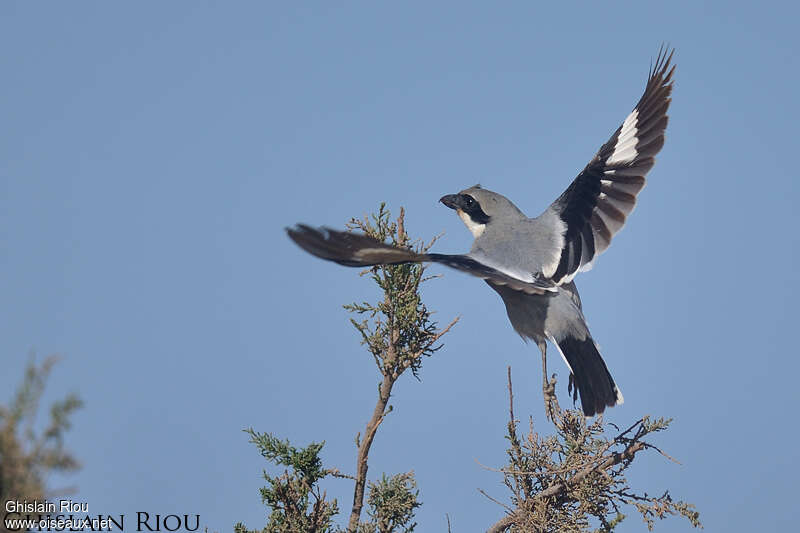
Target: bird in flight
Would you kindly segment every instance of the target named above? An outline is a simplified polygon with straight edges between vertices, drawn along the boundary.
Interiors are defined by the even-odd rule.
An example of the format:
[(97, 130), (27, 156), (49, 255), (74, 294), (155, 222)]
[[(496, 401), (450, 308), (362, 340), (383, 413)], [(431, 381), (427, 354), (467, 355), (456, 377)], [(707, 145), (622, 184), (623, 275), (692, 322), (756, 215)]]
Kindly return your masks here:
[(506, 197), (477, 185), (442, 197), (439, 201), (457, 213), (475, 238), (469, 253), (461, 255), (419, 253), (403, 248), (391, 246), (365, 235), (299, 224), (287, 230), (289, 237), (304, 250), (320, 258), (348, 266), (358, 267), (416, 262), (437, 262), (481, 278), (502, 297), (512, 327), (522, 338), (534, 340), (545, 358), (547, 339), (557, 348), (570, 370), (570, 381), (576, 385), (584, 416), (593, 416), (623, 401), (623, 397), (599, 352), (585, 321), (578, 292), (573, 279), (578, 273), (590, 269), (597, 257), (608, 248), (613, 236), (620, 231), (635, 205), (637, 195), (645, 185), (645, 176), (654, 164), (654, 158), (663, 146), (673, 83), (672, 53), (662, 49), (651, 69), (643, 95), (621, 125), (561, 195), (539, 216), (530, 219)]

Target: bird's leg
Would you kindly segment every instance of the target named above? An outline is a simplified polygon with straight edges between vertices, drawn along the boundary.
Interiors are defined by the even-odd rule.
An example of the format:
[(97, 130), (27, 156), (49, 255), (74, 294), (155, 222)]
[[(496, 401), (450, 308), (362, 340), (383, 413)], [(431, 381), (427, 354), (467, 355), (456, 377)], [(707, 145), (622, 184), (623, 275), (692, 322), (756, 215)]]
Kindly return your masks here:
[(545, 408), (546, 415), (551, 422), (556, 423), (555, 416), (559, 412), (559, 408), (555, 392), (556, 379), (554, 375), (551, 380), (548, 378), (546, 357), (546, 340), (537, 341), (537, 345), (541, 351), (542, 357), (542, 373), (543, 379), (542, 383)]

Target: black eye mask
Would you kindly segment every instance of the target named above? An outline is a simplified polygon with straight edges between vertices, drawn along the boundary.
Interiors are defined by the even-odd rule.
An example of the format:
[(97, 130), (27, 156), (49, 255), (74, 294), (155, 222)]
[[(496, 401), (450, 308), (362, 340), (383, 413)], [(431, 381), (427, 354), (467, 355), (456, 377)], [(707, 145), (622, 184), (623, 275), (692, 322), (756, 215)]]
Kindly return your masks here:
[(473, 221), (479, 224), (486, 224), (489, 222), (490, 218), (483, 210), (478, 202), (472, 197), (466, 194), (461, 194), (459, 197), (461, 201), (460, 209), (468, 214)]

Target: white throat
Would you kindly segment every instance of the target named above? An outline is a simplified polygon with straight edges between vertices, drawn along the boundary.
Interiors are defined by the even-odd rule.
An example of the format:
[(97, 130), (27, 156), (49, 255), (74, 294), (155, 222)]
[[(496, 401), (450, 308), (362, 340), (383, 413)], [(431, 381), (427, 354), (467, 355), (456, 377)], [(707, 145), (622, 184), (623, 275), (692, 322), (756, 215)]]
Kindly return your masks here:
[(458, 208), (457, 213), (471, 233), (473, 234), (474, 238), (480, 237), (485, 230), (486, 226), (485, 224), (476, 223), (476, 222), (472, 220), (470, 216), (462, 210)]

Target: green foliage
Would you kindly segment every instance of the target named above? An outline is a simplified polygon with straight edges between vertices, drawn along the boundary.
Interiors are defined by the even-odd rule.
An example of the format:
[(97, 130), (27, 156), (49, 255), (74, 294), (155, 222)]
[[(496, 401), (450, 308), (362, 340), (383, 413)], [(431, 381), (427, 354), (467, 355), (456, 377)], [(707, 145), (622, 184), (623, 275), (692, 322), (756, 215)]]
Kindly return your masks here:
[(319, 454), (325, 443), (312, 443), (306, 448), (299, 450), (289, 444), (288, 440), (282, 441), (269, 434), (259, 434), (250, 429), (246, 432), (251, 435), (251, 443), (255, 443), (263, 457), (274, 463), (292, 467), (301, 477), (312, 484), (325, 475), (322, 468), (322, 463)]
[[(421, 367), (421, 356), (429, 356), (442, 347), (435, 344), (444, 332), (437, 331), (437, 323), (431, 320), (431, 314), (422, 301), (419, 289), (421, 283), (431, 278), (424, 276), (426, 266), (418, 263), (410, 264), (374, 266), (366, 270), (361, 274), (370, 274), (371, 278), (383, 292), (384, 298), (376, 304), (366, 302), (344, 305), (344, 309), (364, 317), (360, 320), (350, 318), (353, 325), (362, 336), (362, 343), (367, 346), (382, 374), (396, 377), (409, 367), (416, 377)], [(356, 229), (381, 241), (397, 246), (412, 249), (420, 253), (427, 252), (436, 240), (435, 238), (425, 245), (411, 246), (404, 228), (404, 214), (403, 209), (396, 222), (391, 220), (390, 213), (382, 203), (373, 218), (351, 219), (347, 229)]]
[(0, 501), (14, 500), (42, 500), (50, 494), (46, 486), (47, 475), (53, 472), (70, 472), (80, 468), (78, 461), (64, 446), (64, 434), (71, 428), (71, 415), (82, 406), (82, 401), (73, 393), (51, 405), (49, 421), (43, 431), (37, 433), (35, 426), (39, 406), (48, 378), (57, 358), (52, 356), (37, 364), (33, 359), (29, 362), (22, 382), (8, 405), (0, 407)]
[(370, 520), (359, 525), (358, 533), (390, 533), (395, 532), (412, 533), (417, 525), (413, 520), (415, 509), (422, 505), (418, 500), (419, 492), (412, 472), (387, 477), (385, 473), (377, 483), (370, 483), (370, 494), (367, 502), (369, 506), (368, 513)]
[[(327, 470), (322, 467), (322, 461), (319, 455), (325, 443), (311, 443), (305, 448), (298, 449), (290, 445), (288, 440), (281, 440), (267, 433), (257, 433), (252, 428), (244, 431), (250, 435), (250, 442), (256, 445), (262, 456), (270, 462), (291, 468), (276, 476), (272, 476), (265, 470), (263, 474), (268, 485), (260, 489), (262, 500), (271, 510), (267, 525), (263, 531), (271, 533), (329, 533), (340, 531), (333, 522), (333, 518), (339, 511), (336, 500), (328, 501), (325, 492), (321, 492), (318, 482), (328, 476), (336, 474), (336, 470)], [(234, 526), (235, 533), (252, 533), (256, 530), (248, 530), (243, 524), (239, 523)]]
[[(251, 443), (255, 444), (262, 456), (273, 464), (290, 467), (280, 475), (272, 476), (264, 470), (263, 475), (269, 485), (260, 489), (262, 500), (271, 511), (267, 525), (263, 530), (250, 530), (240, 522), (234, 526), (235, 533), (335, 533), (345, 531), (334, 524), (333, 519), (339, 512), (336, 500), (327, 501), (325, 492), (321, 492), (319, 482), (328, 476), (345, 477), (336, 470), (323, 468), (320, 456), (324, 443), (311, 443), (307, 447), (298, 449), (287, 440), (281, 440), (268, 433), (259, 433), (247, 428)], [(421, 505), (413, 472), (387, 477), (384, 473), (378, 482), (369, 484), (368, 513), (370, 521), (359, 523), (357, 533), (412, 533), (417, 525), (413, 521), (415, 509)]]

